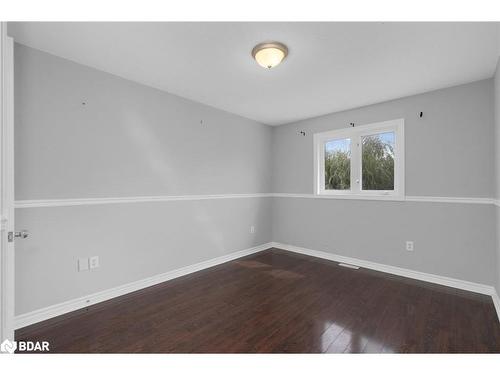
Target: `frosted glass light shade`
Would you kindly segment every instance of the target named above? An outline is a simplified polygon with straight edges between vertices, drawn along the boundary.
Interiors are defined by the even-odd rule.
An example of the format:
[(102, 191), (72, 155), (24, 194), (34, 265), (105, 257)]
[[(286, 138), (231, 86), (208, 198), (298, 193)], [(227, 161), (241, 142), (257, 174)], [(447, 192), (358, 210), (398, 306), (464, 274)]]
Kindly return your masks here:
[(254, 47), (252, 51), (252, 55), (256, 61), (259, 65), (265, 68), (270, 69), (276, 66), (281, 63), (283, 59), (287, 56), (288, 50), (286, 46), (280, 43), (275, 42), (271, 43), (262, 43)]

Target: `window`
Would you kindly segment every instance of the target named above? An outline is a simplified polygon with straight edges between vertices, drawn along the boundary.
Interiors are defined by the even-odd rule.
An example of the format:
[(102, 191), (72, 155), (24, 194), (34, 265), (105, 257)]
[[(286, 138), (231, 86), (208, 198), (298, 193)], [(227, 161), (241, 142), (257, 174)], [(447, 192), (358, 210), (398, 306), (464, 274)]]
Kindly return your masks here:
[(315, 168), (315, 193), (326, 195), (340, 195), (358, 197), (404, 197), (404, 119), (395, 120), (314, 134)]

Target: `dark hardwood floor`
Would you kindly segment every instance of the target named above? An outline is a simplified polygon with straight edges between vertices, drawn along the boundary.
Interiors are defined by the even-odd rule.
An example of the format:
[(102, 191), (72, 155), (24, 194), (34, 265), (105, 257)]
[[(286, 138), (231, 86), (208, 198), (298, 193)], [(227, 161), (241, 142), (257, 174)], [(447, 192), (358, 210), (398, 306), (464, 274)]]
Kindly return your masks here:
[(320, 352), (337, 353), (385, 352), (422, 353), (467, 353), (500, 352), (500, 327), (491, 297), (363, 269), (356, 270), (340, 267), (337, 263), (275, 249), (265, 251), (161, 284), (18, 330), (16, 340), (48, 340), (52, 352), (149, 352), (180, 353), (281, 353), (285, 352), (298, 353)]

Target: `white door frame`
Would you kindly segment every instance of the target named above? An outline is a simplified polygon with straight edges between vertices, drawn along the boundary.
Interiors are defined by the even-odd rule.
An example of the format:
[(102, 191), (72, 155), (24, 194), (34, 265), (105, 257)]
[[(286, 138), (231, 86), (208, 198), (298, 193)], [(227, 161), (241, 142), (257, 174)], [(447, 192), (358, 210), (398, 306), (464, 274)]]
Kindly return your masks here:
[(0, 93), (1, 103), (0, 118), (1, 122), (0, 127), (0, 219), (1, 226), (0, 253), (0, 336), (2, 343), (4, 339), (14, 340), (14, 271), (15, 267), (14, 258), (14, 241), (8, 242), (8, 232), (14, 232), (14, 103), (14, 72), (13, 39), (7, 36), (7, 22), (1, 22), (0, 40)]

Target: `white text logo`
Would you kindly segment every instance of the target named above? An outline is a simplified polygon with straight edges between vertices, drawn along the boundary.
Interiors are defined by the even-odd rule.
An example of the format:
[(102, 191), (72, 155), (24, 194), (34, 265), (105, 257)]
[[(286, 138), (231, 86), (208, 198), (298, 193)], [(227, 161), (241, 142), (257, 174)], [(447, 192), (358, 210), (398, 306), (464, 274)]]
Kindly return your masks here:
[(29, 341), (11, 341), (7, 339), (0, 345), (0, 351), (7, 353), (13, 353), (17, 350), (19, 352), (49, 352), (49, 343), (46, 341), (40, 341), (42, 342), (36, 341), (37, 342)]

